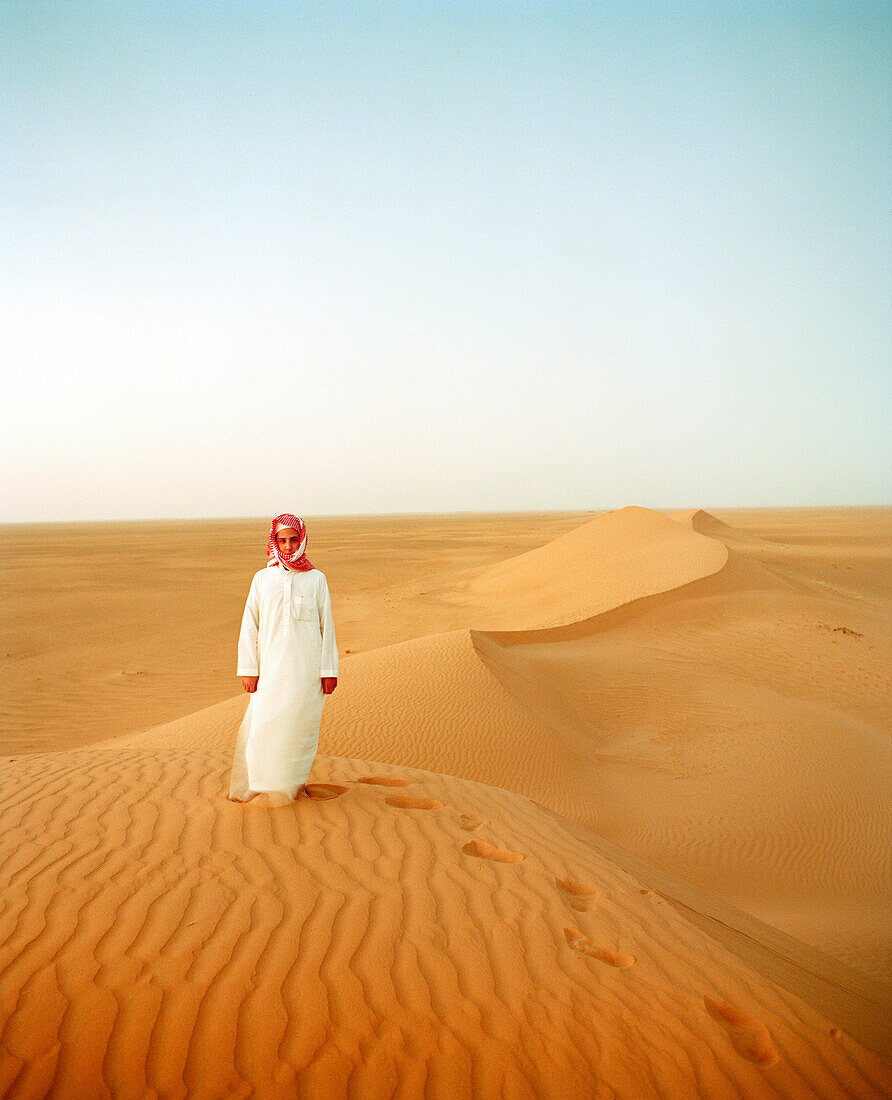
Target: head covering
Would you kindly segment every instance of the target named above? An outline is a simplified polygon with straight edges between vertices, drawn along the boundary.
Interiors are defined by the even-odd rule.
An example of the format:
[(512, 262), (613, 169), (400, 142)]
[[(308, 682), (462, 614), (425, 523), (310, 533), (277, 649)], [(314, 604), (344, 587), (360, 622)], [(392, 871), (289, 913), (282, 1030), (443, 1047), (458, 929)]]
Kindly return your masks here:
[[(290, 514), (282, 514), (274, 518), (271, 524), (268, 545), (268, 552), (269, 560), (266, 566), (271, 567), (280, 564), (286, 568), (298, 571), (307, 571), (315, 568), (305, 555), (307, 536), (305, 524), (300, 518)], [(297, 532), (301, 540), (298, 549), (292, 554), (284, 553), (279, 548), (276, 539), (277, 532), (285, 528), (291, 528)]]

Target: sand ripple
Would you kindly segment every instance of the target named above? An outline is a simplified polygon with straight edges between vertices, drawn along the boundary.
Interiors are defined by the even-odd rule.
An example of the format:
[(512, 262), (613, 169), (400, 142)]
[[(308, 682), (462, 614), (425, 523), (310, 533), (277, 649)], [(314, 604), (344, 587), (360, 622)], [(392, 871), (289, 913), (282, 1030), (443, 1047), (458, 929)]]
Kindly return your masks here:
[[(516, 794), (446, 776), (355, 760), (319, 758), (313, 779), (320, 796), (274, 810), (229, 802), (224, 795), (240, 709), (224, 704), (157, 731), (110, 746), (23, 757), (5, 769), (0, 818), (0, 868), (5, 886), (0, 926), (3, 1013), (0, 1093), (11, 1096), (210, 1096), (241, 1095), (380, 1098), (396, 1096), (517, 1097), (742, 1095), (879, 1097), (892, 1081), (882, 1063), (803, 1003), (761, 978), (675, 913), (644, 898), (637, 881), (603, 858), (555, 818)], [(416, 795), (389, 794), (362, 780), (371, 774), (405, 781)], [(597, 901), (566, 924), (567, 900)]]

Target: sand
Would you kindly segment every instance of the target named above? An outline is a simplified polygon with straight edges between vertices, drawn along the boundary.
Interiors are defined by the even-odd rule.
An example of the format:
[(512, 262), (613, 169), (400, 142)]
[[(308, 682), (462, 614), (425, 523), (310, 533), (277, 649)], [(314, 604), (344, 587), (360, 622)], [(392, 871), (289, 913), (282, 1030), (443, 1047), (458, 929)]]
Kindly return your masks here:
[(227, 802), (232, 746), (246, 701), (232, 672), (238, 624), (264, 521), (4, 528), (3, 765), (0, 777), (0, 1094), (5, 1096), (524, 1097), (877, 1097), (891, 1094), (889, 696), (892, 509), (659, 512), (633, 507), (609, 513), (309, 519), (309, 555), (330, 579), (343, 661), (338, 689), (326, 704), (320, 749), (306, 797), (288, 807)]

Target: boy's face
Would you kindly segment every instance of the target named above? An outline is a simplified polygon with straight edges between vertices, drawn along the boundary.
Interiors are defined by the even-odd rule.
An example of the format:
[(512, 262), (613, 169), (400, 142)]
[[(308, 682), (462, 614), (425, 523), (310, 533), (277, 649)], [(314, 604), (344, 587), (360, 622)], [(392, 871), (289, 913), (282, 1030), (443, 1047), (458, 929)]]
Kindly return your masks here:
[(301, 539), (297, 531), (292, 528), (288, 527), (279, 529), (276, 535), (276, 540), (279, 550), (284, 553), (291, 554), (295, 553), (298, 549), (300, 545)]

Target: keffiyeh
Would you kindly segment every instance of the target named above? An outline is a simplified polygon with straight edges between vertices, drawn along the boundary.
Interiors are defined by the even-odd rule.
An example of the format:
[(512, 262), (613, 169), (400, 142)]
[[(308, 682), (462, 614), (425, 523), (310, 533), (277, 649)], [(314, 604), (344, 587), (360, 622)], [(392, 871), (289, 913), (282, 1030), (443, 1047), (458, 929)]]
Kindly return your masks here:
[[(299, 517), (291, 514), (280, 514), (271, 523), (268, 545), (268, 568), (281, 564), (284, 568), (300, 571), (309, 571), (314, 567), (305, 554), (307, 535), (305, 524)], [(279, 548), (276, 539), (277, 532), (285, 528), (291, 528), (297, 532), (301, 540), (298, 549), (292, 554), (284, 553)]]

